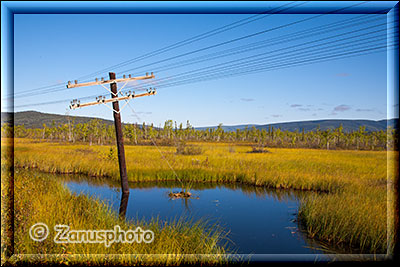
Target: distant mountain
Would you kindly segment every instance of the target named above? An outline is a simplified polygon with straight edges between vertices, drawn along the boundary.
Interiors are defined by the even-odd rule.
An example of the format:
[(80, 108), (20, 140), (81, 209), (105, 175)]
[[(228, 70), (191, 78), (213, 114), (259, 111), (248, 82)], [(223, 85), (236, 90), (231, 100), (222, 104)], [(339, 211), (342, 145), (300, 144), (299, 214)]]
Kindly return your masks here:
[[(23, 125), (27, 128), (43, 128), (43, 124), (47, 124), (46, 125), (51, 127), (53, 120), (57, 126), (59, 124), (64, 124), (68, 123), (68, 116), (65, 115), (52, 114), (48, 113), (44, 113), (33, 111), (24, 111), (22, 112), (18, 112), (14, 113), (14, 125)], [(113, 125), (114, 121), (102, 119), (99, 118), (89, 117), (69, 116), (71, 120), (72, 118), (75, 124), (82, 123), (86, 123), (93, 119), (98, 119), (102, 123), (109, 125)], [(11, 119), (12, 113), (1, 112), (1, 123), (10, 123)]]
[[(226, 131), (236, 131), (236, 129), (243, 129), (247, 126), (250, 130), (254, 126), (258, 129), (267, 129), (271, 126), (277, 129), (292, 131), (302, 131), (303, 127), (305, 132), (316, 130), (319, 125), (321, 130), (332, 129), (339, 127), (341, 123), (345, 132), (359, 130), (359, 126), (365, 126), (367, 131), (385, 130), (388, 125), (397, 129), (398, 129), (398, 119), (391, 119), (389, 120), (381, 120), (377, 121), (369, 120), (324, 120), (304, 121), (277, 123), (261, 125), (251, 124), (228, 126), (221, 126)], [(55, 114), (44, 113), (33, 111), (25, 111), (23, 112), (18, 112), (14, 113), (14, 125), (23, 125), (27, 128), (42, 128), (44, 124), (51, 126), (53, 121), (54, 121), (56, 125), (68, 123), (68, 116)], [(75, 123), (86, 123), (93, 119), (97, 119), (102, 123), (112, 126), (114, 121), (91, 117), (87, 117), (69, 116), (70, 119), (73, 119)], [(1, 123), (9, 123), (11, 120), (12, 113), (1, 112)], [(218, 126), (211, 126), (209, 127), (198, 127), (195, 129), (203, 130), (209, 128), (216, 129)]]
[[(369, 120), (342, 120), (326, 120), (304, 121), (277, 123), (261, 125), (251, 124), (244, 125), (226, 126), (221, 127), (226, 131), (236, 131), (236, 129), (243, 129), (247, 126), (250, 130), (253, 126), (257, 129), (267, 129), (270, 127), (279, 128), (284, 131), (302, 131), (303, 128), (305, 132), (316, 130), (319, 126), (321, 130), (332, 129), (336, 128), (342, 125), (345, 132), (358, 130), (360, 126), (365, 126), (367, 131), (374, 131), (385, 130), (389, 126), (393, 127), (397, 129), (398, 127), (398, 119), (382, 120), (377, 121)], [(202, 130), (209, 128), (217, 129), (217, 126), (212, 126), (210, 127), (203, 127), (195, 128)]]

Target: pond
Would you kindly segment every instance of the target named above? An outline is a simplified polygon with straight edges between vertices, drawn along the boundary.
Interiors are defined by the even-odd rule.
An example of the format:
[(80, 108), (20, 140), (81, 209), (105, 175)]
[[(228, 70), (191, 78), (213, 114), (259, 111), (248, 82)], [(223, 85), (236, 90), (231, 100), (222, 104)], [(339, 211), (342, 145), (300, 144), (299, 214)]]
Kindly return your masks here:
[[(191, 192), (195, 198), (187, 199), (171, 199), (167, 193), (181, 191), (180, 184), (172, 182), (162, 182), (152, 183), (146, 182), (144, 183), (130, 183), (130, 191), (126, 211), (126, 218), (131, 219), (135, 218), (149, 220), (156, 217), (163, 221), (181, 218), (196, 221), (200, 219), (205, 220), (209, 226), (218, 225), (228, 232), (227, 239), (222, 242), (228, 244), (230, 249), (239, 254), (320, 254), (324, 252), (317, 243), (307, 238), (305, 234), (299, 229), (299, 225), (296, 220), (300, 198), (306, 194), (314, 193), (286, 190), (268, 190), (260, 187), (232, 185), (219, 185), (207, 183), (191, 185)], [(121, 199), (120, 184), (104, 179), (71, 175), (59, 175), (67, 187), (76, 194), (86, 194), (97, 198), (105, 202), (118, 212), (120, 208)]]

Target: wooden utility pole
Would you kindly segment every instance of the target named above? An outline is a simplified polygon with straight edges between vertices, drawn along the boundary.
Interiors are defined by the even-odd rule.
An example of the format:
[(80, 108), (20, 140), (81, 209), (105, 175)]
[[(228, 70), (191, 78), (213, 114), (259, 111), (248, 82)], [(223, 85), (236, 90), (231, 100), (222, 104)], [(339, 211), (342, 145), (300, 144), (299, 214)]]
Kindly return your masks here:
[[(114, 111), (113, 113), (114, 119), (114, 123), (116, 132), (116, 136), (118, 155), (121, 184), (122, 192), (125, 194), (129, 194), (129, 188), (127, 175), (125, 155), (123, 137), (121, 119), (119, 106), (119, 102), (116, 101), (112, 103)], [(110, 83), (111, 95), (112, 98), (118, 98), (117, 84), (115, 83)], [(111, 81), (116, 79), (116, 74), (110, 71), (109, 76)]]
[(72, 88), (88, 86), (99, 85), (104, 86), (106, 84), (110, 84), (111, 99), (107, 99), (104, 97), (98, 97), (95, 102), (84, 103), (82, 104), (77, 100), (72, 100), (70, 107), (72, 109), (101, 104), (112, 103), (112, 106), (116, 136), (120, 174), (122, 194), (120, 212), (124, 215), (126, 211), (127, 201), (129, 194), (129, 188), (127, 174), (125, 155), (121, 119), (119, 101), (126, 100), (128, 101), (134, 98), (145, 96), (153, 95), (157, 92), (151, 88), (148, 92), (137, 95), (133, 94), (130, 92), (124, 96), (117, 96), (122, 93), (118, 92), (117, 85), (118, 82), (126, 82), (137, 80), (151, 79), (154, 78), (154, 74), (138, 77), (131, 77), (131, 74), (127, 79), (125, 76), (121, 79), (116, 79), (116, 74), (112, 72), (109, 72), (109, 80), (105, 81), (102, 77), (100, 81), (96, 78), (95, 82), (90, 82), (78, 84), (77, 80), (73, 85), (69, 80), (67, 88)]

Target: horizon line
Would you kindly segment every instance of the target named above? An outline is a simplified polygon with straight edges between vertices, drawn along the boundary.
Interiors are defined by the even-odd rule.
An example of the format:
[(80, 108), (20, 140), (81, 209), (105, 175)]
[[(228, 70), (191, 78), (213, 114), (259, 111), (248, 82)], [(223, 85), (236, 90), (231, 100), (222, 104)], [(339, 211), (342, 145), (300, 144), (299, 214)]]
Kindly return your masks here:
[[(295, 123), (298, 122), (309, 122), (327, 120), (333, 121), (338, 120), (345, 120), (352, 121), (357, 120), (376, 121), (374, 122), (385, 120), (389, 120), (400, 119), (395, 117), (393, 118), (384, 118), (376, 120), (374, 119), (367, 119), (363, 118), (359, 119), (337, 118), (332, 118), (312, 119), (298, 120), (292, 121), (270, 122), (266, 122), (265, 124), (253, 123), (240, 123), (236, 124), (226, 125), (222, 123), (218, 123), (214, 126), (196, 126), (192, 125), (192, 127), (197, 128), (203, 128), (216, 127), (220, 124), (225, 127), (244, 126), (248, 125), (255, 126), (261, 126), (271, 124)], [(11, 112), (7, 111), (1, 111), (1, 113), (10, 113), (31, 112), (35, 112), (45, 114), (57, 115), (62, 116), (67, 116), (66, 114), (62, 114), (52, 113), (42, 112), (34, 110), (26, 110), (24, 111)], [(99, 117), (84, 116), (74, 115), (68, 115), (72, 117), (91, 118), (100, 119), (113, 122), (112, 121), (112, 119), (107, 119)], [(134, 124), (135, 122), (123, 122), (121, 123), (128, 124)], [(151, 123), (149, 124), (153, 124), (155, 123)], [(177, 121), (172, 120), (175, 122)]]

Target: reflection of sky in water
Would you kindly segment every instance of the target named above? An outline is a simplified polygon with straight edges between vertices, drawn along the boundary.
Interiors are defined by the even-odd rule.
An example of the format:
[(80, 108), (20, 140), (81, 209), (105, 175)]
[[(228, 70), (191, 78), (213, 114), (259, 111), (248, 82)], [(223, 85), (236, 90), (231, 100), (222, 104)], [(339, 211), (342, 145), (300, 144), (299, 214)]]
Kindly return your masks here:
[[(310, 244), (305, 241), (303, 236), (298, 231), (297, 224), (294, 220), (298, 209), (298, 201), (296, 196), (273, 193), (272, 191), (257, 194), (249, 189), (235, 189), (218, 186), (214, 188), (196, 189), (190, 191), (200, 199), (178, 199), (172, 200), (167, 196), (170, 191), (176, 192), (181, 190), (176, 185), (171, 187), (153, 187), (149, 184), (147, 188), (131, 188), (126, 216), (128, 218), (143, 218), (148, 220), (152, 217), (159, 217), (161, 221), (176, 219), (182, 216), (189, 217), (195, 220), (202, 218), (207, 220), (210, 226), (215, 223), (229, 232), (228, 238), (234, 243), (233, 247), (238, 253), (279, 254), (316, 254), (321, 252), (309, 248)], [(85, 193), (104, 201), (117, 211), (119, 210), (121, 192), (115, 187), (111, 187), (106, 184), (89, 184), (84, 181), (69, 181), (65, 181), (70, 190), (77, 193)]]

